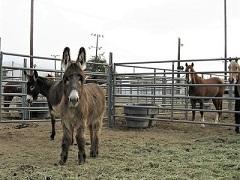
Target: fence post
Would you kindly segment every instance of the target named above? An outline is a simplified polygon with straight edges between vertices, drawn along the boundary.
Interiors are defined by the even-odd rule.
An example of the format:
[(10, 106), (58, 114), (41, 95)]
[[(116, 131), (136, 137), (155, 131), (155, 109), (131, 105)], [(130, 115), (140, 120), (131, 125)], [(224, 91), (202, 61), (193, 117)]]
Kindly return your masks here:
[(112, 118), (113, 126), (115, 127), (116, 124), (115, 119), (115, 114), (116, 116), (115, 111), (115, 100), (116, 86), (115, 88), (116, 80), (116, 75), (117, 77), (116, 72), (116, 66), (117, 65), (113, 64), (112, 75)]
[(174, 94), (174, 62), (172, 62), (172, 78), (171, 93), (171, 120), (173, 120), (173, 108), (174, 104), (173, 106), (174, 102), (174, 98), (173, 100)]
[(3, 105), (2, 97), (3, 99), (2, 92), (2, 74), (3, 76), (2, 71), (2, 67), (3, 55), (1, 49), (0, 50), (0, 123), (2, 120), (2, 103)]
[(154, 87), (152, 89), (152, 95), (154, 95), (154, 97), (152, 99), (152, 103), (155, 104), (156, 102), (155, 95), (156, 97), (156, 86), (155, 88), (156, 82), (156, 68), (154, 68), (154, 72), (153, 85)]
[[(185, 89), (185, 109), (188, 109), (189, 105), (188, 107), (189, 103), (189, 99), (186, 97), (189, 97), (189, 86), (186, 86)], [(188, 120), (188, 110), (186, 110), (185, 113), (185, 119)], [(186, 80), (183, 82), (186, 83)]]
[[(26, 83), (22, 83), (22, 92), (24, 95), (22, 97), (22, 107), (24, 107), (23, 112), (22, 110), (23, 114), (22, 112), (23, 116), (23, 120), (29, 119), (28, 115), (28, 111), (25, 107), (27, 106), (26, 99), (25, 93), (26, 94), (27, 94), (27, 90)], [(22, 70), (22, 81), (26, 81), (26, 77), (24, 73), (24, 70), (26, 69)], [(24, 58), (24, 62), (23, 67), (26, 68), (27, 66), (27, 60), (28, 59)]]
[(110, 51), (109, 55), (109, 59), (108, 74), (108, 99), (107, 97), (108, 101), (108, 125), (111, 129), (112, 128), (114, 124), (113, 119), (113, 103), (112, 105), (113, 101), (113, 93), (112, 95), (113, 91), (113, 67), (112, 58), (112, 54)]

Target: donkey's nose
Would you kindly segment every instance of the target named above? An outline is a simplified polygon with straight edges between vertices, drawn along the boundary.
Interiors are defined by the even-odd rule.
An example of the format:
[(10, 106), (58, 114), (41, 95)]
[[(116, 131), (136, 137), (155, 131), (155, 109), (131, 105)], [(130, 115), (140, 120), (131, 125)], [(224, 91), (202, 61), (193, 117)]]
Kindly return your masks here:
[(78, 97), (69, 97), (69, 101), (74, 105), (76, 105), (78, 103), (79, 99)]
[(76, 106), (79, 100), (79, 98), (78, 91), (76, 90), (72, 90), (70, 94), (68, 100), (69, 98), (69, 103), (70, 101), (71, 105)]

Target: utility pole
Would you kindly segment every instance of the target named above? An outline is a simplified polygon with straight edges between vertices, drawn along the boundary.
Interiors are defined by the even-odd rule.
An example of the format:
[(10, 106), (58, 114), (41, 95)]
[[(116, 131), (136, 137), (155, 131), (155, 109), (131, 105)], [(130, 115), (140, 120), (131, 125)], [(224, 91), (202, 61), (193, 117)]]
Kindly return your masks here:
[[(181, 40), (182, 39), (178, 38), (178, 54), (177, 58), (178, 62), (177, 65), (177, 69), (179, 73), (181, 69), (182, 70), (183, 70), (183, 66), (180, 65), (180, 58), (181, 52), (180, 54), (181, 48), (182, 45), (183, 47), (183, 44), (181, 44)], [(178, 79), (177, 82), (180, 82), (179, 77), (180, 79), (180, 74), (178, 73), (177, 76)]]
[(227, 70), (227, 59), (226, 61), (227, 55), (227, 19), (226, 4), (226, 0), (224, 0), (224, 59), (225, 57), (224, 66), (224, 72), (225, 70), (224, 76), (225, 74), (224, 78), (225, 82), (227, 79), (227, 72), (226, 74)]
[[(33, 21), (34, 17), (33, 19), (34, 15), (34, 0), (31, 0), (31, 10), (30, 25), (30, 56), (33, 56)], [(33, 68), (33, 57), (30, 57), (30, 68)], [(32, 74), (33, 72), (31, 69), (30, 73)]]
[(99, 45), (99, 38), (104, 38), (104, 36), (100, 34), (93, 34), (92, 32), (91, 36), (95, 36), (96, 38), (96, 46), (94, 47), (93, 46), (89, 47), (89, 49), (93, 48), (97, 49), (96, 50), (95, 55), (95, 60), (97, 61), (98, 54), (98, 50), (99, 50), (103, 47), (99, 47), (98, 43)]
[[(180, 83), (180, 71), (183, 70), (183, 66), (180, 65), (180, 58), (181, 52), (180, 54), (181, 46), (183, 46), (183, 44), (181, 44), (181, 40), (182, 39), (178, 38), (178, 54), (177, 61), (178, 59), (177, 66), (177, 73), (178, 71), (177, 78), (177, 83)], [(180, 94), (180, 88), (178, 88), (176, 92), (178, 93), (176, 94)]]

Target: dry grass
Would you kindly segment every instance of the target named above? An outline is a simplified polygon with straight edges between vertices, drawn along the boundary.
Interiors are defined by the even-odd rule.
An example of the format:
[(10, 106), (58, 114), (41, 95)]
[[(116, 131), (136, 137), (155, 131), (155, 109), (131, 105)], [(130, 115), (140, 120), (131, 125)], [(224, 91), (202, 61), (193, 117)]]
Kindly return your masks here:
[[(50, 129), (50, 123), (45, 123), (37, 124), (35, 123), (26, 128), (20, 129), (15, 129), (16, 125), (10, 124), (1, 124), (0, 131), (0, 179), (102, 179), (240, 179), (240, 155), (239, 151), (240, 147), (240, 136), (234, 133), (233, 128), (211, 127), (202, 128), (198, 125), (171, 124), (165, 123), (158, 124), (158, 126), (150, 129), (125, 129), (127, 128), (113, 129), (103, 128), (101, 136), (100, 157), (96, 159), (89, 158), (89, 153), (87, 153), (87, 163), (83, 165), (77, 165), (77, 146), (72, 146), (69, 154), (69, 158), (65, 166), (54, 166), (54, 163), (58, 161), (60, 152), (61, 135), (62, 135), (60, 124), (59, 122), (57, 126), (57, 136), (55, 141), (49, 141)], [(87, 152), (89, 152), (89, 146), (87, 146)]]

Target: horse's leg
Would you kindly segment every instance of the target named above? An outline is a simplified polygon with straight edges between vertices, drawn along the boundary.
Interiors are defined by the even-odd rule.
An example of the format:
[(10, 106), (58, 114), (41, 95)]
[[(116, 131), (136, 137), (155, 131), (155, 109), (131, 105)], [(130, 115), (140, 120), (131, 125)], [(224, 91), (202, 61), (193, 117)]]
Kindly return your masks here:
[(76, 138), (76, 139), (78, 146), (79, 151), (78, 154), (78, 158), (79, 164), (81, 164), (85, 163), (86, 159), (85, 146), (85, 128), (81, 126), (77, 129)]
[[(221, 110), (219, 109), (220, 107), (220, 103), (218, 99), (212, 99), (212, 101), (214, 105), (216, 110)], [(215, 123), (218, 123), (220, 114), (219, 112), (216, 112)]]
[[(204, 115), (203, 109), (204, 110), (203, 104), (204, 106), (203, 100), (200, 100), (199, 104), (200, 102), (200, 107), (201, 121), (204, 122), (205, 122)], [(201, 124), (202, 127), (205, 127), (205, 124)]]
[[(222, 103), (223, 101), (224, 100), (220, 99), (217, 101), (219, 102), (218, 105), (218, 110), (222, 110)], [(218, 116), (218, 121), (220, 121), (221, 120), (222, 112), (218, 112), (219, 118)]]
[[(239, 124), (238, 125), (240, 124), (240, 113), (235, 112), (235, 124)], [(240, 100), (235, 100), (235, 111), (239, 111), (240, 110), (240, 106), (239, 108), (240, 104)], [(239, 126), (237, 126), (235, 128), (235, 132), (238, 133), (239, 133)]]
[[(191, 103), (192, 109), (196, 109), (196, 100), (191, 99), (191, 101), (190, 99)], [(195, 119), (195, 110), (192, 110), (192, 121), (196, 120)]]
[[(239, 113), (235, 113), (235, 124), (240, 125), (240, 114)], [(239, 126), (236, 126), (235, 129), (235, 131), (238, 135), (239, 131)]]
[(73, 134), (73, 128), (71, 127), (67, 127), (63, 122), (63, 131), (62, 146), (62, 152), (61, 152), (59, 164), (62, 165), (64, 165), (65, 164), (68, 157), (68, 152), (70, 144), (71, 146)]

